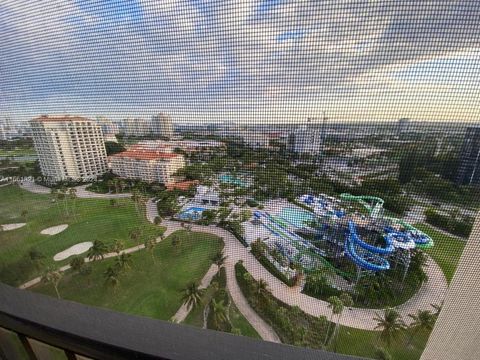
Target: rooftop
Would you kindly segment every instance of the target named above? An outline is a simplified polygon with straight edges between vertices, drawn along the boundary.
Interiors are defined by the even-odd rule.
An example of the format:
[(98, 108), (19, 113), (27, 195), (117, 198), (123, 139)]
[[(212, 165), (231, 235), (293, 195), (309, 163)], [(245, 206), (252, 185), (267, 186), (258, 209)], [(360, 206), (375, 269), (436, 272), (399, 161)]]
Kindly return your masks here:
[(145, 150), (131, 149), (126, 151), (112, 155), (110, 157), (125, 158), (131, 158), (139, 160), (145, 160), (166, 159), (171, 159), (180, 156), (179, 154), (162, 152), (163, 151)]
[(79, 121), (84, 121), (93, 122), (93, 120), (83, 117), (79, 116), (63, 115), (42, 115), (38, 117), (33, 119), (33, 121), (48, 122), (60, 122)]

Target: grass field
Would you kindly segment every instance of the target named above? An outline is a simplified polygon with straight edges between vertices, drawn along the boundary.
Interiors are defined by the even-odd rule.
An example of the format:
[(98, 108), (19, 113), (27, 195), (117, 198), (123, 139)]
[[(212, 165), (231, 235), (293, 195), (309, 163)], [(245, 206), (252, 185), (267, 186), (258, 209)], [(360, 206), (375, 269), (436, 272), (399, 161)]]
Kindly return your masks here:
[(434, 229), (430, 226), (426, 224), (416, 224), (415, 227), (429, 235), (434, 240), (434, 246), (426, 251), (437, 263), (441, 268), (449, 284), (452, 279), (460, 258), (465, 246), (466, 242), (444, 234)]
[[(83, 199), (69, 200), (67, 204), (69, 209), (73, 214), (65, 215), (64, 201), (52, 202), (52, 195), (33, 194), (13, 185), (0, 188), (0, 224), (26, 222), (27, 226), (14, 230), (0, 232), (0, 280), (8, 284), (17, 285), (34, 277), (41, 273), (45, 267), (50, 266), (58, 267), (68, 263), (69, 259), (59, 262), (53, 262), (53, 255), (77, 243), (88, 241), (100, 240), (109, 245), (118, 239), (123, 240), (127, 248), (144, 242), (147, 237), (158, 236), (163, 230), (149, 223), (144, 217), (137, 214), (133, 202), (129, 199), (118, 199), (118, 206), (112, 207), (107, 199)], [(68, 228), (62, 233), (52, 236), (39, 234), (41, 230), (48, 227), (61, 224), (69, 224)], [(33, 249), (40, 251), (45, 257), (41, 268), (32, 263), (28, 252)], [(142, 237), (136, 243), (130, 239), (129, 232), (136, 228), (142, 228)], [(21, 214), (24, 209), (28, 212), (24, 219)]]
[(34, 148), (30, 148), (16, 147), (17, 148), (9, 149), (0, 149), (0, 157), (6, 157), (21, 156), (25, 156), (36, 155)]
[[(116, 289), (110, 287), (105, 284), (104, 272), (108, 266), (112, 265), (114, 259), (108, 259), (92, 263), (93, 269), (92, 274), (87, 277), (68, 271), (60, 282), (59, 291), (62, 298), (90, 305), (112, 309), (117, 311), (159, 319), (168, 320), (174, 315), (182, 303), (181, 296), (181, 291), (190, 281), (200, 281), (211, 265), (211, 257), (223, 246), (222, 239), (210, 234), (179, 231), (168, 237), (155, 247), (155, 262), (148, 251), (141, 250), (132, 254), (132, 265), (130, 270), (120, 276), (120, 283)], [(50, 285), (42, 284), (31, 289), (34, 291), (55, 296), (54, 288)], [(182, 240), (178, 248), (174, 248), (171, 243), (172, 236), (177, 236)]]
[[(378, 347), (382, 347), (387, 350), (394, 360), (414, 360), (419, 359), (428, 339), (429, 332), (425, 331), (418, 331), (413, 337), (410, 344), (409, 343), (411, 336), (410, 329), (405, 333), (398, 336), (395, 342), (394, 340), (389, 347), (379, 339), (379, 332), (374, 331), (370, 331), (341, 326), (339, 332), (336, 351), (343, 354), (352, 355), (370, 358), (378, 358), (376, 352)], [(334, 344), (331, 344), (328, 350), (332, 351), (334, 348)]]

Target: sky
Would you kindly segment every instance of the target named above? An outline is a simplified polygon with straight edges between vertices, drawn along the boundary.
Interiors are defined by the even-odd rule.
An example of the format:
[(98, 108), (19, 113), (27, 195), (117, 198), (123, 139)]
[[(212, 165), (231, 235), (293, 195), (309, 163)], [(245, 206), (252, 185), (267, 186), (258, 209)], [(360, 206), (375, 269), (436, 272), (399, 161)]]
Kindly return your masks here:
[(256, 123), (267, 122), (303, 122), (309, 117), (321, 117), (324, 111), (330, 120), (395, 120), (405, 117), (415, 120), (438, 121), (479, 121), (480, 45), (480, 2), (476, 1), (296, 0), (100, 0), (0, 0), (0, 116), (7, 115), (16, 120), (27, 120), (40, 114), (76, 114), (94, 117), (100, 115), (118, 119), (130, 116), (147, 118), (158, 112), (167, 112), (177, 121), (218, 121)]

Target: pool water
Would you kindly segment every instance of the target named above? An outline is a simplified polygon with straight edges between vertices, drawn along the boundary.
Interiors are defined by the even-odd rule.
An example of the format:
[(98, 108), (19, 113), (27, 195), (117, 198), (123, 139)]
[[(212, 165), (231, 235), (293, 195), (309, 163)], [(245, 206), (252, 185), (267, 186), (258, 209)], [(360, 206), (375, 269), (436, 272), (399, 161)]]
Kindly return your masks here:
[(177, 217), (183, 220), (198, 220), (201, 218), (202, 212), (206, 210), (205, 208), (197, 207), (191, 207), (178, 214)]
[(290, 207), (286, 207), (281, 210), (279, 216), (295, 226), (300, 228), (305, 226), (314, 219), (314, 215), (312, 213), (296, 208)]
[(246, 185), (246, 183), (240, 179), (237, 178), (231, 175), (226, 174), (219, 176), (219, 178), (220, 182), (225, 183), (231, 184), (243, 187), (247, 186)]

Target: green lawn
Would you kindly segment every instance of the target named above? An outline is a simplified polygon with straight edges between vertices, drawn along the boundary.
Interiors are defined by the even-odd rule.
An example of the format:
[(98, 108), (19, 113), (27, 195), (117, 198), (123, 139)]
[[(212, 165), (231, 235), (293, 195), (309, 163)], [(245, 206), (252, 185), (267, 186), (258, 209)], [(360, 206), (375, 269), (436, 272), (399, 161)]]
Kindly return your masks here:
[[(370, 358), (378, 358), (376, 352), (378, 347), (383, 347), (388, 351), (394, 360), (412, 360), (419, 359), (428, 339), (429, 332), (419, 331), (415, 334), (409, 345), (410, 332), (399, 335), (396, 340), (391, 343), (390, 348), (379, 339), (379, 332), (364, 330), (341, 326), (339, 332), (337, 343), (337, 352), (343, 354), (352, 355)], [(335, 344), (331, 344), (328, 350), (332, 351)]]
[(27, 156), (36, 155), (34, 148), (30, 148), (16, 147), (17, 148), (9, 149), (0, 149), (0, 157), (4, 157), (23, 156)]
[[(111, 244), (117, 239), (123, 240), (127, 248), (136, 245), (129, 237), (130, 231), (138, 227), (142, 229), (142, 237), (137, 241), (142, 244), (147, 237), (158, 236), (164, 230), (149, 223), (144, 217), (137, 214), (133, 202), (129, 199), (119, 199), (116, 207), (111, 206), (109, 200), (101, 199), (83, 199), (69, 200), (67, 204), (69, 209), (75, 215), (65, 216), (64, 201), (52, 202), (52, 195), (33, 194), (13, 185), (0, 188), (0, 224), (27, 222), (27, 226), (14, 230), (0, 232), (0, 280), (8, 284), (17, 285), (34, 277), (41, 273), (45, 267), (50, 266), (58, 267), (68, 263), (69, 259), (59, 262), (53, 262), (53, 255), (77, 243), (88, 241), (101, 240), (107, 245)], [(48, 227), (61, 224), (69, 224), (68, 228), (62, 233), (52, 236), (39, 234), (41, 230)], [(28, 253), (33, 249), (39, 250), (45, 256), (45, 260), (41, 267), (37, 267), (30, 261)], [(20, 216), (23, 210), (28, 211), (25, 219)]]
[(415, 227), (429, 235), (434, 240), (434, 246), (426, 251), (437, 263), (441, 268), (449, 284), (452, 279), (458, 264), (458, 262), (465, 246), (466, 242), (444, 234), (434, 229), (430, 226), (426, 224), (415, 224)]
[[(86, 304), (110, 309), (131, 314), (146, 316), (159, 319), (168, 320), (173, 316), (181, 305), (181, 291), (190, 281), (199, 281), (207, 271), (211, 264), (211, 257), (224, 246), (222, 240), (214, 235), (203, 233), (192, 233), (182, 230), (171, 235), (155, 247), (155, 262), (147, 251), (141, 250), (132, 254), (133, 263), (131, 270), (120, 276), (120, 285), (115, 289), (108, 287), (104, 281), (104, 273), (107, 267), (113, 264), (113, 259), (94, 262), (92, 275), (85, 277), (68, 271), (60, 282), (59, 291), (62, 298)], [(33, 291), (55, 296), (53, 286), (43, 284), (32, 288)], [(171, 243), (172, 236), (177, 236), (181, 238), (181, 242), (178, 248), (174, 248)]]

